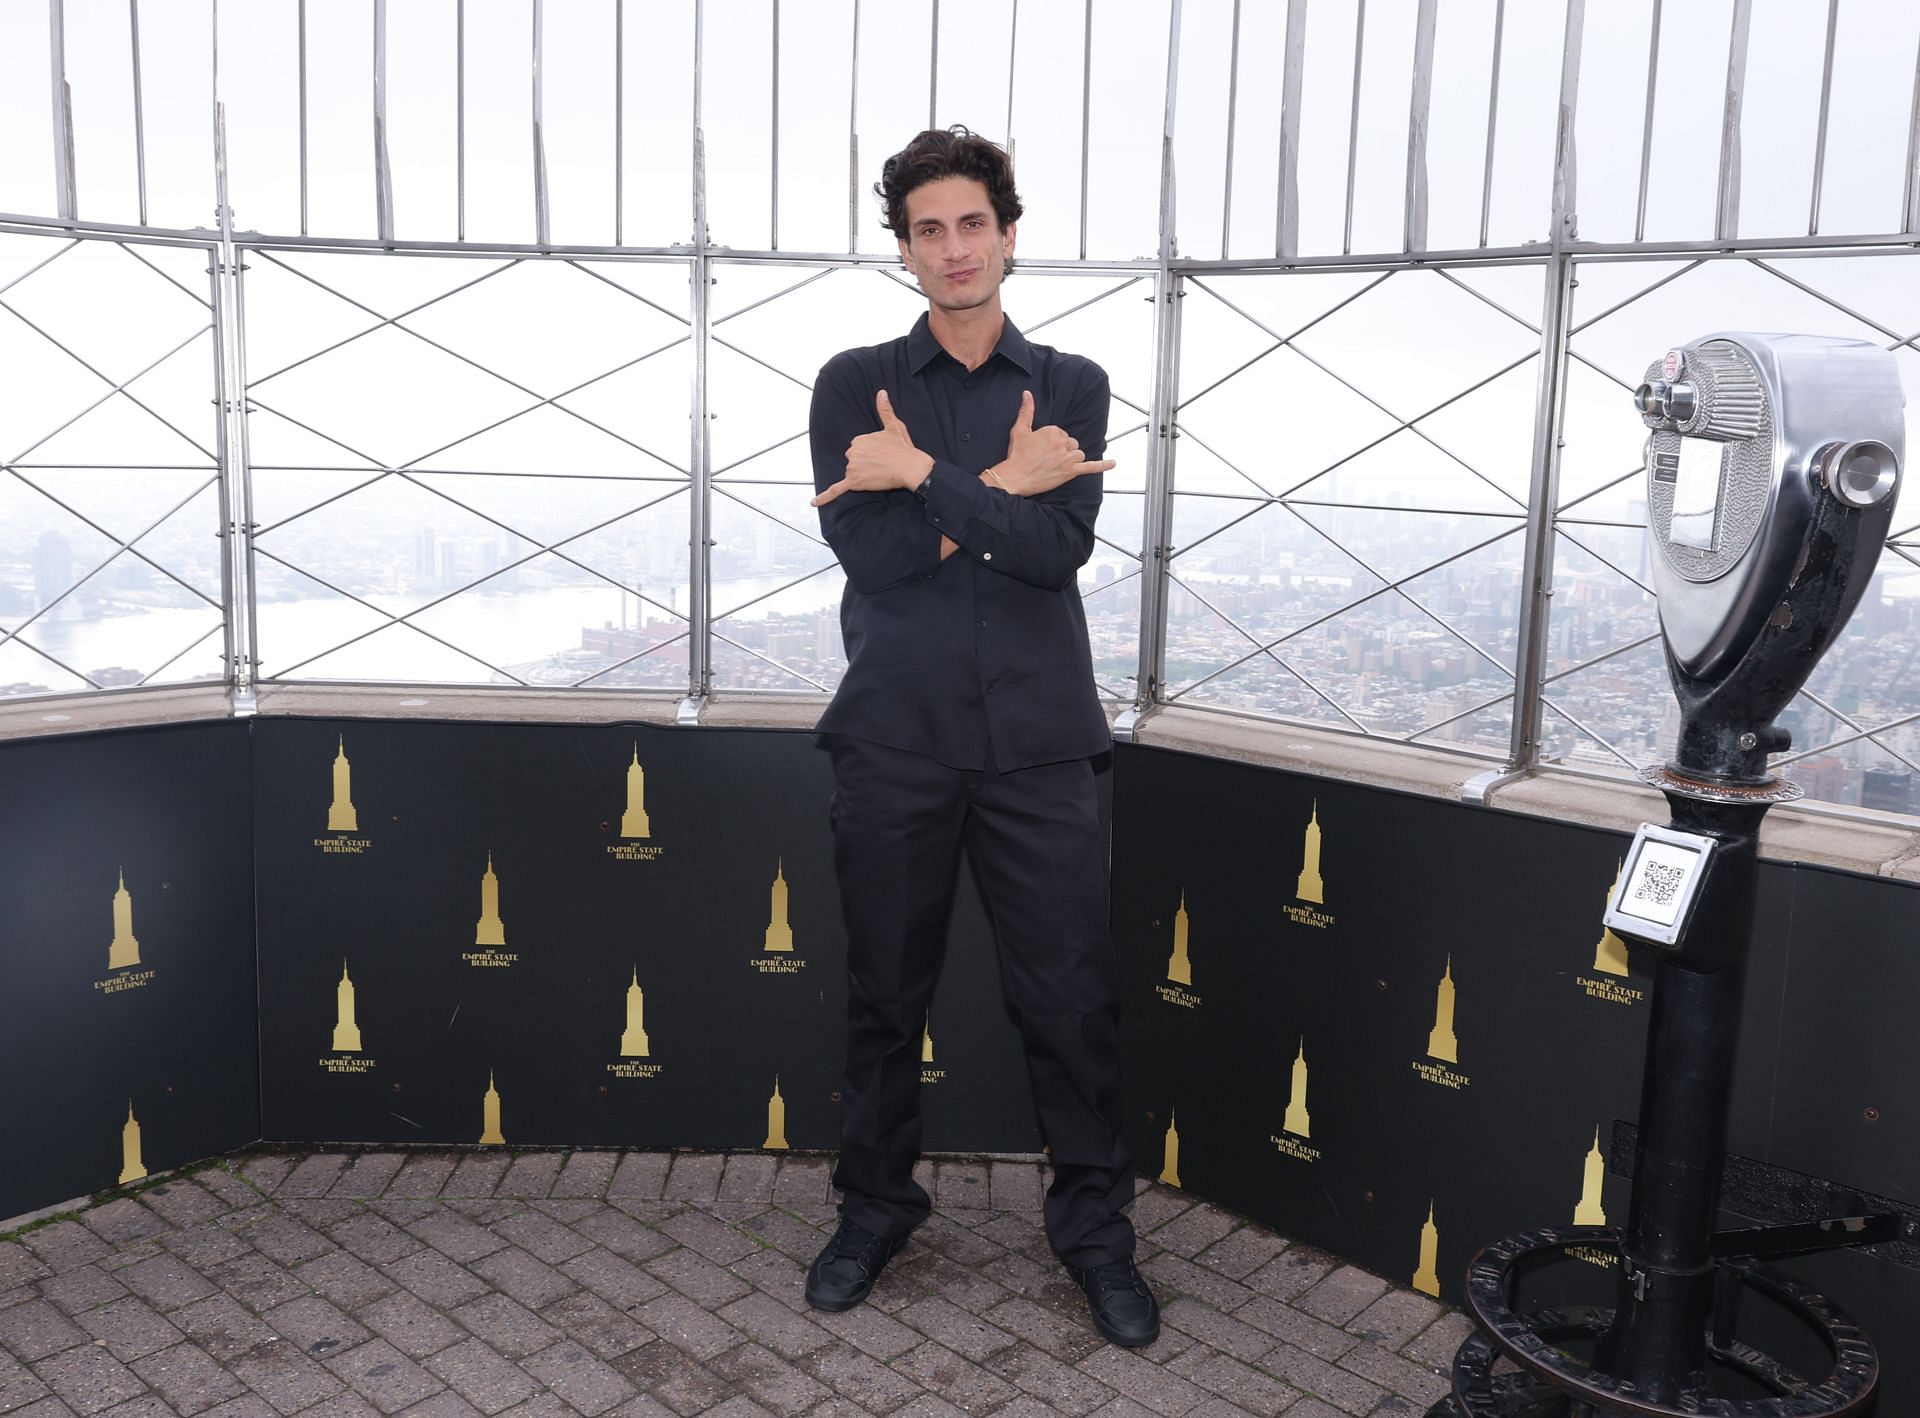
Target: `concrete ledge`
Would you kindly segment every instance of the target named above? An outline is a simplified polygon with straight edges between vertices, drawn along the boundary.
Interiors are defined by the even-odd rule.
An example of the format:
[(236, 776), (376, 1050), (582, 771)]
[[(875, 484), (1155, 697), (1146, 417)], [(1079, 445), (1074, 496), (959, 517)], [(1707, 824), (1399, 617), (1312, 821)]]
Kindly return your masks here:
[[(1150, 713), (1137, 728), (1135, 742), (1461, 802), (1468, 782), (1498, 766), (1485, 758), (1322, 729), (1170, 706)], [(261, 686), (258, 707), (261, 715), (542, 723), (674, 723), (680, 695), (653, 691), (538, 690), (515, 687), (290, 684)], [(1920, 820), (1812, 803), (1773, 809), (1766, 819), (1760, 854), (1770, 860), (1810, 863), (1920, 883)], [(228, 718), (231, 704), (223, 687), (205, 685), (37, 698), (0, 706), (0, 740)], [(1493, 787), (1485, 804), (1510, 812), (1632, 833), (1642, 821), (1666, 822), (1667, 808), (1660, 794), (1631, 779), (1614, 780), (1546, 768)], [(705, 709), (704, 727), (811, 731), (827, 705), (825, 694), (715, 696)]]

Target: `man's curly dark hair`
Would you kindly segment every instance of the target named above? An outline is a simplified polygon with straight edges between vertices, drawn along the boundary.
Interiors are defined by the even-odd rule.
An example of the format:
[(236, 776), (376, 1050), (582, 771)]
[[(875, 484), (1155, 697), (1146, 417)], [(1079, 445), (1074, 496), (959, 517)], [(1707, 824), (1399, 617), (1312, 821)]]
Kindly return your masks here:
[(900, 240), (908, 240), (906, 197), (912, 190), (926, 183), (956, 176), (976, 179), (986, 187), (1001, 231), (1018, 220), (1024, 209), (1015, 188), (1012, 159), (1004, 148), (958, 124), (949, 128), (924, 130), (884, 163), (881, 178), (873, 187), (884, 206), (883, 224)]

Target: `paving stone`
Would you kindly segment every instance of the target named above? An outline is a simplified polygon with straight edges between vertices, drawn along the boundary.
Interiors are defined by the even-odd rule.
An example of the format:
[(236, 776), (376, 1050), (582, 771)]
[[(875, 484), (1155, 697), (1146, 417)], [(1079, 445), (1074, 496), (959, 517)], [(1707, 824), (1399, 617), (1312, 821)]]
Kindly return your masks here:
[(1058, 1264), (1042, 1265), (1024, 1255), (1009, 1253), (980, 1267), (980, 1273), (1016, 1294), (1034, 1296), (1044, 1292), (1054, 1284), (1068, 1284)]
[(369, 1213), (363, 1213), (329, 1229), (329, 1236), (347, 1252), (365, 1262), (376, 1266), (399, 1260), (424, 1249), (425, 1243), (401, 1229), (385, 1217)]
[(185, 1227), (216, 1218), (232, 1209), (217, 1197), (188, 1179), (182, 1178), (149, 1188), (140, 1195), (143, 1203), (173, 1226)]
[(195, 1174), (192, 1180), (228, 1208), (236, 1209), (250, 1205), (260, 1199), (260, 1192), (236, 1173), (231, 1162), (222, 1162)]
[(1227, 1353), (1245, 1362), (1253, 1362), (1264, 1356), (1272, 1347), (1275, 1335), (1186, 1297), (1177, 1297), (1164, 1304), (1162, 1312), (1164, 1322), (1183, 1331), (1210, 1348)]
[(1311, 1248), (1295, 1245), (1269, 1263), (1245, 1277), (1245, 1283), (1253, 1289), (1278, 1300), (1290, 1301), (1310, 1288), (1335, 1268), (1336, 1263), (1332, 1257)]
[(406, 1197), (395, 1196), (390, 1190), (386, 1195), (365, 1204), (371, 1212), (402, 1228), (426, 1216), (434, 1214), (443, 1207), (459, 1207), (466, 1204), (458, 1199)]
[(517, 1247), (507, 1247), (473, 1262), (469, 1268), (474, 1274), (489, 1281), (499, 1290), (532, 1309), (540, 1309), (577, 1289), (578, 1283)]
[(1164, 1304), (1167, 1292), (1189, 1295), (1223, 1312), (1235, 1312), (1257, 1297), (1254, 1291), (1238, 1282), (1177, 1255), (1162, 1253), (1143, 1262), (1138, 1266)]
[(941, 1160), (936, 1163), (934, 1195), (935, 1204), (941, 1212), (950, 1215), (958, 1210), (967, 1208), (988, 1209), (990, 1196), (989, 1169), (985, 1162), (973, 1161)]
[(74, 1411), (58, 1398), (50, 1395), (15, 1411), (9, 1418), (75, 1418)]
[(360, 1153), (339, 1176), (329, 1192), (330, 1196), (340, 1198), (371, 1198), (381, 1195), (397, 1176), (407, 1160), (406, 1154), (395, 1152)]
[(387, 1189), (385, 1196), (401, 1198), (425, 1198), (437, 1196), (452, 1174), (459, 1159), (453, 1155), (417, 1153), (410, 1155)]
[(772, 1350), (788, 1360), (792, 1360), (834, 1341), (834, 1337), (802, 1315), (764, 1294), (756, 1292), (718, 1311), (719, 1317), (748, 1337)]
[(554, 1152), (526, 1153), (514, 1158), (495, 1193), (498, 1197), (543, 1197), (549, 1194), (563, 1164), (563, 1156)]
[(378, 1418), (379, 1410), (351, 1389), (344, 1388), (302, 1412), (301, 1418)]
[(746, 1281), (762, 1293), (795, 1310), (804, 1312), (808, 1309), (804, 1297), (805, 1265), (774, 1250), (762, 1250), (727, 1268), (731, 1273)]
[(1257, 1297), (1234, 1313), (1236, 1318), (1316, 1357), (1330, 1362), (1337, 1359), (1360, 1342), (1358, 1338), (1311, 1315), (1264, 1297)]
[(429, 1396), (444, 1386), (440, 1380), (413, 1362), (387, 1341), (376, 1338), (324, 1361), (327, 1367), (384, 1414), (397, 1413)]
[(379, 1267), (380, 1271), (433, 1306), (447, 1308), (473, 1300), (488, 1293), (486, 1284), (436, 1251), (424, 1250)]
[(757, 1243), (732, 1226), (723, 1223), (699, 1210), (690, 1209), (662, 1223), (660, 1231), (718, 1265), (726, 1265), (758, 1250)]
[[(1186, 1418), (1249, 1418), (1249, 1410), (1240, 1407), (1220, 1397), (1215, 1397), (1208, 1400), (1188, 1414)], [(1296, 1403), (1300, 1396), (1294, 1391), (1289, 1390), (1288, 1404)]]
[(1152, 1412), (1163, 1415), (1182, 1415), (1205, 1400), (1206, 1393), (1191, 1382), (1154, 1364), (1140, 1354), (1109, 1345), (1101, 1348), (1079, 1362), (1077, 1368), (1121, 1394), (1144, 1405)]
[(408, 1357), (419, 1359), (444, 1349), (466, 1338), (468, 1332), (410, 1292), (399, 1291), (359, 1310), (357, 1317), (364, 1325), (387, 1340)]
[(171, 1408), (155, 1394), (148, 1393), (103, 1411), (102, 1418), (177, 1418)]
[(113, 1253), (112, 1247), (77, 1221), (65, 1220), (34, 1229), (21, 1236), (21, 1242), (48, 1268), (58, 1273), (110, 1257)]
[[(894, 1361), (893, 1368), (968, 1414), (985, 1413), (1014, 1396), (1016, 1390), (1008, 1382), (937, 1342), (929, 1341)], [(899, 1411), (911, 1412), (913, 1404)]]
[(181, 1342), (184, 1337), (178, 1329), (140, 1299), (131, 1296), (80, 1315), (77, 1322), (123, 1364)]
[(714, 1372), (740, 1389), (767, 1411), (783, 1418), (800, 1413), (831, 1394), (827, 1387), (791, 1362), (751, 1341), (735, 1347), (715, 1357), (709, 1364)]
[(0, 1352), (0, 1413), (10, 1413), (46, 1397), (50, 1392), (46, 1385), (23, 1364), (6, 1354)]
[(991, 1207), (997, 1211), (1029, 1212), (1039, 1213), (1045, 1196), (1038, 1164), (1012, 1161), (994, 1160), (989, 1165), (989, 1194)]
[(1117, 1396), (1114, 1400), (1096, 1411), (1092, 1418), (1153, 1418), (1153, 1411), (1124, 1396)]
[(830, 1234), (784, 1210), (773, 1207), (740, 1224), (742, 1229), (757, 1238), (766, 1246), (770, 1246), (804, 1266), (809, 1264), (827, 1242)]
[(601, 1248), (597, 1248), (562, 1264), (560, 1270), (612, 1304), (624, 1310), (630, 1310), (668, 1291), (665, 1283), (621, 1257)]
[(632, 1262), (640, 1263), (674, 1249), (677, 1243), (651, 1226), (633, 1218), (622, 1211), (610, 1209), (583, 1220), (574, 1229), (616, 1254)]
[(678, 1294), (667, 1294), (647, 1303), (634, 1312), (638, 1319), (661, 1338), (699, 1359), (708, 1359), (741, 1341), (744, 1336), (699, 1305)]
[(985, 1223), (976, 1228), (980, 1234), (1008, 1249), (1037, 1255), (1046, 1254), (1048, 1249), (1042, 1224), (1038, 1213), (997, 1212)]
[(587, 1418), (593, 1418), (634, 1396), (636, 1389), (621, 1373), (569, 1339), (533, 1356), (524, 1362), (525, 1370)]
[(172, 1228), (165, 1218), (148, 1209), (133, 1197), (124, 1197), (81, 1213), (81, 1221), (101, 1239), (118, 1248), (164, 1233)]
[(836, 1341), (796, 1361), (801, 1369), (845, 1398), (874, 1413), (887, 1413), (923, 1393), (921, 1385), (890, 1368), (879, 1360), (843, 1342)]
[(130, 1366), (139, 1378), (161, 1396), (175, 1413), (187, 1418), (247, 1392), (244, 1385), (202, 1348), (192, 1342), (184, 1342), (137, 1360)]
[(495, 1224), (491, 1229), (546, 1265), (557, 1265), (592, 1248), (595, 1243), (543, 1212), (529, 1209), (519, 1212)]
[(176, 1255), (168, 1253), (146, 1259), (117, 1271), (114, 1279), (160, 1310), (169, 1311), (214, 1293), (214, 1284)]
[(1394, 1393), (1412, 1400), (1424, 1409), (1451, 1392), (1451, 1385), (1445, 1371), (1408, 1360), (1379, 1345), (1368, 1342), (1356, 1347), (1339, 1360), (1340, 1367), (1361, 1375)]
[(1151, 1233), (1153, 1241), (1163, 1249), (1190, 1259), (1239, 1228), (1242, 1223), (1232, 1214), (1206, 1203), (1200, 1203), (1188, 1209), (1177, 1217), (1155, 1228)]
[(1391, 1349), (1398, 1349), (1440, 1316), (1443, 1311), (1438, 1302), (1418, 1293), (1398, 1288), (1391, 1288), (1345, 1325), (1349, 1331)]
[(1021, 1344), (994, 1355), (985, 1362), (987, 1368), (1046, 1405), (1046, 1411), (1067, 1414), (1074, 1418), (1090, 1413), (1113, 1399), (1114, 1391), (1098, 1380), (1049, 1353)]
[(671, 1164), (671, 1155), (663, 1153), (636, 1153), (629, 1153), (620, 1160), (610, 1181), (607, 1194), (611, 1197), (659, 1198)]
[(109, 1302), (127, 1294), (127, 1289), (116, 1276), (107, 1274), (96, 1266), (88, 1265), (42, 1281), (38, 1286), (42, 1297), (70, 1316)]
[(1171, 1361), (1167, 1368), (1229, 1402), (1238, 1409), (1267, 1418), (1282, 1412), (1300, 1396), (1298, 1390), (1224, 1353), (1199, 1345)]
[(251, 1252), (210, 1268), (206, 1277), (216, 1284), (221, 1292), (238, 1300), (257, 1311), (263, 1311), (307, 1292), (308, 1288), (289, 1271), (263, 1255)]
[(278, 1199), (321, 1197), (325, 1195), (341, 1177), (350, 1160), (344, 1153), (313, 1153), (298, 1161), (293, 1169), (274, 1190)]
[(228, 1361), (230, 1371), (283, 1415), (295, 1413), (339, 1392), (343, 1387), (342, 1381), (316, 1361), (282, 1342), (246, 1351)]
[(146, 1392), (146, 1386), (135, 1373), (102, 1348), (88, 1345), (64, 1351), (40, 1362), (36, 1367), (39, 1376), (57, 1396), (78, 1414), (87, 1415), (101, 1412)]
[(1460, 1344), (1474, 1332), (1475, 1326), (1464, 1314), (1449, 1311), (1411, 1341), (1401, 1346), (1400, 1352), (1412, 1361), (1436, 1368), (1449, 1368)]
[(549, 1192), (552, 1196), (564, 1198), (597, 1198), (606, 1195), (619, 1159), (619, 1153), (604, 1151), (576, 1151), (566, 1158), (565, 1164)]
[(973, 1407), (955, 1405), (933, 1394), (924, 1394), (896, 1412), (896, 1418), (953, 1418), (957, 1415), (988, 1411), (977, 1403)]
[(882, 1361), (888, 1361), (912, 1350), (924, 1342), (924, 1337), (917, 1331), (867, 1303), (841, 1313), (818, 1312), (814, 1316), (815, 1322), (850, 1345)]
[(225, 1217), (210, 1223), (202, 1224), (162, 1237), (161, 1242), (167, 1252), (175, 1256), (192, 1269), (203, 1272), (215, 1265), (247, 1253), (251, 1249), (245, 1241), (228, 1229)]
[(790, 1156), (779, 1160), (772, 1196), (776, 1205), (817, 1207), (827, 1204), (830, 1191), (831, 1162), (826, 1158)]
[(1385, 1280), (1353, 1266), (1341, 1266), (1293, 1301), (1298, 1307), (1333, 1324), (1345, 1325), (1387, 1291), (1389, 1283)]
[(1283, 1253), (1289, 1246), (1288, 1240), (1256, 1226), (1247, 1225), (1231, 1232), (1193, 1257), (1197, 1263), (1241, 1281)]
[(299, 1267), (293, 1272), (300, 1281), (348, 1311), (395, 1292), (398, 1287), (393, 1281), (362, 1261), (342, 1251), (335, 1252)]
[(686, 1248), (681, 1248), (648, 1262), (644, 1268), (682, 1294), (706, 1307), (716, 1308), (750, 1293), (751, 1287), (727, 1270)]
[(1136, 1233), (1144, 1236), (1190, 1209), (1195, 1203), (1193, 1199), (1177, 1191), (1156, 1185), (1138, 1194), (1132, 1204), (1129, 1213)]
[(226, 1363), (257, 1347), (273, 1345), (278, 1339), (271, 1327), (229, 1296), (218, 1294), (174, 1312), (171, 1319), (190, 1339), (205, 1349), (219, 1362)]
[(403, 1418), (481, 1418), (481, 1411), (450, 1389), (444, 1389), (439, 1392), (408, 1409), (404, 1410)]
[(976, 1314), (999, 1305), (1009, 1298), (1009, 1290), (975, 1268), (958, 1264), (942, 1253), (921, 1252), (895, 1267), (899, 1283), (908, 1283), (925, 1295), (946, 1300)]
[(424, 1366), (484, 1413), (491, 1415), (524, 1401), (541, 1387), (516, 1364), (503, 1357), (478, 1339), (469, 1339), (442, 1351), (426, 1361)]
[(404, 1228), (411, 1234), (427, 1243), (455, 1262), (466, 1265), (505, 1247), (508, 1243), (479, 1224), (451, 1210), (442, 1209), (423, 1217)]
[(0, 1310), (0, 1345), (20, 1360), (32, 1363), (57, 1352), (85, 1344), (89, 1336), (51, 1304), (36, 1300)]
[(732, 1385), (675, 1345), (660, 1340), (613, 1360), (614, 1367), (647, 1395), (665, 1404), (676, 1413), (686, 1415), (705, 1412), (732, 1393)]
[(663, 1185), (661, 1194), (663, 1199), (684, 1201), (698, 1204), (716, 1201), (719, 1182), (724, 1170), (725, 1156), (720, 1154), (681, 1153), (674, 1156), (672, 1168)]
[(1004, 1248), (950, 1217), (936, 1213), (923, 1224), (916, 1235), (922, 1244), (965, 1266), (978, 1266), (986, 1264), (1004, 1254)]
[(207, 1411), (209, 1418), (279, 1418), (279, 1411), (257, 1395), (248, 1392)]
[(547, 1348), (562, 1337), (558, 1331), (520, 1304), (505, 1296), (490, 1294), (452, 1311), (452, 1316), (474, 1334), (502, 1353), (514, 1358), (521, 1358)]
[(1292, 1386), (1319, 1397), (1343, 1412), (1358, 1415), (1371, 1414), (1385, 1395), (1385, 1390), (1370, 1380), (1334, 1365), (1290, 1344), (1282, 1343), (1261, 1360), (1259, 1367), (1284, 1380)]
[(568, 1337), (581, 1344), (602, 1359), (612, 1359), (652, 1341), (656, 1336), (649, 1330), (599, 1297), (583, 1290), (546, 1307), (541, 1315)]
[(312, 1227), (323, 1229), (361, 1213), (361, 1202), (337, 1197), (290, 1198), (283, 1195), (275, 1198), (275, 1204), (280, 1211)]
[(350, 1318), (336, 1306), (322, 1296), (304, 1295), (266, 1312), (261, 1317), (287, 1340), (306, 1353), (322, 1358), (359, 1344), (370, 1337), (369, 1331)]
[(510, 1418), (577, 1418), (576, 1412), (556, 1396), (543, 1390), (526, 1402), (506, 1411)]
[(271, 1195), (278, 1186), (294, 1169), (296, 1158), (275, 1153), (260, 1153), (242, 1160), (238, 1170), (241, 1177), (261, 1195)]
[(441, 1188), (441, 1195), (448, 1198), (491, 1198), (513, 1159), (499, 1153), (474, 1153), (462, 1158), (454, 1171)]

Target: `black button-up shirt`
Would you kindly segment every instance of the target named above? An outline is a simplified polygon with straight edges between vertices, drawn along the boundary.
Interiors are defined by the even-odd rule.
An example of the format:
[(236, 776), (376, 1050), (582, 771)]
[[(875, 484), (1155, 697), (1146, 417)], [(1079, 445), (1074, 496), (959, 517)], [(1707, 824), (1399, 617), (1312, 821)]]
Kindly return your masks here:
[[(931, 757), (953, 768), (1010, 770), (1098, 754), (1110, 746), (1108, 726), (1096, 693), (1077, 572), (1091, 554), (1103, 480), (1090, 474), (1033, 497), (1013, 496), (977, 476), (1004, 458), (1023, 390), (1034, 393), (1036, 426), (1056, 423), (1074, 436), (1088, 461), (1103, 457), (1110, 396), (1105, 371), (1087, 359), (1028, 342), (1008, 320), (993, 354), (970, 372), (938, 345), (924, 314), (905, 338), (837, 354), (822, 370), (814, 387), (809, 433), (817, 491), (841, 480), (852, 439), (881, 429), (874, 396), (883, 388), (916, 446), (936, 461), (918, 491), (848, 492), (820, 509), (823, 530), (847, 577), (841, 620), (849, 667), (819, 727)], [(943, 561), (938, 551), (943, 534), (961, 549)]]

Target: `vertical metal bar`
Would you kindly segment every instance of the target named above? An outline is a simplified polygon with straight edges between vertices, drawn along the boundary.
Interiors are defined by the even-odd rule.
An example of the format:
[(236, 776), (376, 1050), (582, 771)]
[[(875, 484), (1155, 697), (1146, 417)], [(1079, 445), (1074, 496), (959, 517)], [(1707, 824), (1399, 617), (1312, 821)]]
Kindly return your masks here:
[(1366, 0), (1358, 0), (1356, 20), (1351, 98), (1349, 142), (1347, 160), (1343, 254), (1350, 254), (1352, 247), (1352, 231), (1356, 181), (1357, 145), (1360, 112)]
[(546, 155), (543, 126), (544, 109), (543, 84), (544, 0), (532, 0), (531, 99), (536, 243), (543, 248), (550, 244), (550, 225)]
[(1839, 0), (1828, 0), (1828, 8), (1814, 166), (1810, 199), (1808, 235), (1817, 235), (1827, 146), (1830, 102), (1835, 54)]
[(927, 129), (931, 130), (937, 125), (937, 111), (940, 23), (940, 0), (932, 0), (930, 35), (929, 101)]
[(1574, 213), (1573, 131), (1576, 114), (1585, 0), (1568, 0), (1557, 132), (1551, 234), (1552, 254), (1545, 270), (1540, 362), (1532, 451), (1509, 758), (1509, 767), (1516, 770), (1536, 765), (1540, 753), (1544, 671), (1549, 641), (1549, 621), (1553, 582), (1557, 508), (1574, 269), (1566, 249)]
[(298, 89), (300, 234), (304, 236), (309, 235), (308, 142), (309, 118), (306, 0), (299, 0), (297, 17), (298, 31), (297, 39)]
[(216, 99), (214, 105), (215, 170), (219, 239), (211, 253), (214, 303), (216, 401), (218, 406), (216, 445), (219, 468), (220, 535), (222, 540), (222, 597), (225, 610), (224, 649), (230, 707), (235, 716), (251, 715), (257, 707), (254, 683), (258, 660), (254, 615), (257, 605), (252, 580), (250, 499), (242, 475), (237, 407), (244, 398), (244, 376), (239, 373), (240, 336), (235, 317), (237, 278), (228, 182), (224, 105)]
[(1086, 0), (1083, 23), (1083, 52), (1079, 216), (1079, 259), (1086, 260), (1089, 198), (1091, 70), (1091, 34), (1093, 15), (1093, 0)]
[(849, 116), (848, 130), (849, 142), (849, 201), (848, 254), (857, 253), (857, 235), (859, 188), (859, 144), (857, 130), (857, 116), (859, 84), (859, 41), (861, 10), (861, 0), (853, 0), (853, 19), (851, 40)]
[(691, 397), (689, 595), (689, 692), (679, 718), (696, 723), (712, 686), (711, 639), (711, 500), (709, 404), (710, 285), (711, 281), (703, 124), (704, 0), (695, 0), (693, 95), (693, 253), (689, 264), (691, 333), (693, 360)]
[(770, 135), (771, 143), (770, 184), (770, 250), (779, 250), (778, 223), (780, 129), (780, 0), (771, 0), (772, 18)]
[(1304, 71), (1304, 49), (1307, 0), (1289, 0), (1284, 61), (1276, 224), (1276, 258), (1289, 259), (1298, 255), (1298, 156)]
[(1738, 233), (1741, 181), (1741, 144), (1742, 112), (1752, 0), (1734, 0), (1731, 24), (1727, 78), (1723, 111), (1715, 238), (1725, 240), (1735, 239)]
[(1007, 98), (1007, 112), (1005, 133), (1009, 155), (1013, 150), (1013, 123), (1019, 0), (1013, 0), (1010, 26)]
[(614, 0), (615, 8), (614, 86), (615, 100), (614, 131), (614, 176), (615, 220), (614, 245), (623, 245), (624, 196), (624, 16), (625, 0)]
[(1505, 0), (1497, 0), (1494, 23), (1493, 51), (1491, 59), (1486, 140), (1483, 170), (1483, 184), (1479, 247), (1488, 246), (1492, 192), (1494, 180), (1498, 106), (1502, 74)]
[(72, 123), (71, 96), (66, 77), (64, 51), (64, 0), (48, 0), (53, 129), (52, 140), (58, 212), (63, 222), (77, 221), (77, 204)]
[(1916, 57), (1909, 141), (1902, 207), (1904, 222), (1903, 230), (1910, 233), (1920, 230), (1920, 52)]
[(375, 191), (378, 235), (382, 244), (391, 244), (394, 239), (391, 172), (388, 153), (386, 88), (387, 66), (387, 0), (374, 0), (373, 111)]
[(1409, 252), (1425, 251), (1428, 243), (1428, 188), (1427, 151), (1438, 0), (1420, 0), (1417, 18), (1408, 132), (1407, 182), (1405, 208), (1404, 249)]
[(1653, 0), (1649, 39), (1649, 53), (1645, 97), (1636, 222), (1634, 241), (1644, 240), (1648, 195), (1651, 152), (1653, 137), (1658, 64), (1661, 41), (1663, 0)]
[(1223, 208), (1221, 242), (1221, 260), (1229, 259), (1233, 173), (1233, 160), (1237, 111), (1237, 85), (1241, 14), (1241, 0), (1234, 0), (1231, 28), (1226, 142), (1223, 158)]
[(457, 241), (465, 242), (466, 192), (466, 146), (465, 101), (466, 76), (465, 61), (465, 0), (456, 0), (456, 171)]
[(1182, 0), (1171, 0), (1167, 66), (1160, 159), (1159, 241), (1153, 293), (1155, 363), (1148, 431), (1148, 458), (1142, 532), (1143, 558), (1138, 663), (1134, 704), (1120, 715), (1113, 728), (1116, 739), (1131, 740), (1142, 717), (1153, 709), (1162, 695), (1165, 659), (1167, 584), (1169, 569), (1180, 320), (1183, 277), (1174, 271), (1176, 192), (1173, 149)]
[(139, 21), (139, 0), (129, 0), (134, 133), (136, 153), (136, 171), (138, 198), (138, 222), (144, 227), (148, 222), (148, 210), (144, 134), (144, 114)]
[(252, 539), (257, 526), (254, 519), (246, 354), (246, 322), (244, 284), (246, 263), (236, 247), (231, 269), (232, 291), (234, 422), (237, 432), (237, 471), (240, 503), (239, 580), (246, 611), (244, 624), (249, 686), (257, 684), (260, 663), (256, 565)]

